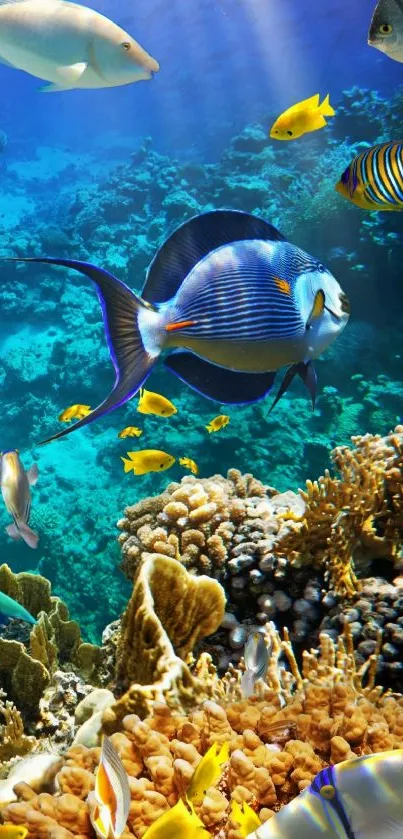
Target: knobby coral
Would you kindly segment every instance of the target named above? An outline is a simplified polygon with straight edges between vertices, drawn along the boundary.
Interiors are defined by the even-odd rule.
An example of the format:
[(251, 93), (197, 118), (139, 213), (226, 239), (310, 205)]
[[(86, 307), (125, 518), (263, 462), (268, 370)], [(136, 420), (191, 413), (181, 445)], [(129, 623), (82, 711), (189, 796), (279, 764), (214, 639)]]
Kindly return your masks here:
[[(112, 735), (112, 742), (119, 753), (129, 777), (131, 802), (126, 834), (141, 839), (148, 826), (176, 803), (186, 790), (196, 766), (212, 743), (229, 743), (230, 759), (219, 782), (205, 793), (202, 803), (195, 808), (211, 834), (236, 839), (229, 815), (230, 800), (248, 801), (263, 821), (303, 790), (323, 766), (357, 755), (401, 747), (403, 742), (403, 697), (385, 694), (374, 686), (375, 655), (361, 672), (355, 668), (351, 637), (347, 633), (335, 646), (328, 636), (321, 636), (320, 650), (305, 653), (302, 670), (298, 669), (288, 638), (281, 639), (273, 627), (267, 626), (274, 652), (263, 694), (247, 700), (220, 702), (209, 701), (187, 715), (174, 712), (163, 703), (154, 703), (152, 713), (144, 720), (133, 714), (124, 717), (118, 731)], [(94, 771), (99, 761), (100, 749), (77, 745), (70, 749), (56, 778), (57, 792), (37, 794), (25, 784), (17, 786), (18, 801), (5, 807), (2, 814), (4, 820), (28, 826), (30, 839), (69, 839), (92, 836), (86, 797), (94, 785)], [(238, 690), (240, 674), (234, 671), (225, 678), (229, 694)], [(281, 664), (284, 654), (288, 660), (288, 670)]]

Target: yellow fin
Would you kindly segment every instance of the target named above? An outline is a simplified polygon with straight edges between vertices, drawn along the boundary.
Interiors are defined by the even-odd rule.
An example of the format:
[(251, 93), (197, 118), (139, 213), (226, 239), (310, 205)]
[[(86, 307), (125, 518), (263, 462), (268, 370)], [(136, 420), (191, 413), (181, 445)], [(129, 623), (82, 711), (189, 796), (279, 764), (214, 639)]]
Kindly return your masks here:
[(319, 289), (316, 293), (313, 306), (310, 314), (308, 320), (307, 325), (310, 325), (314, 319), (318, 318), (324, 311), (325, 299), (325, 295), (323, 290)]
[(315, 95), (311, 97), (301, 101), (290, 107), (285, 113), (289, 114), (298, 111), (308, 109), (314, 109), (319, 106), (319, 94), (315, 94)]
[(199, 763), (195, 771), (186, 794), (187, 799), (194, 804), (201, 804), (203, 800), (206, 790), (217, 782), (221, 776), (222, 772), (222, 766), (229, 760), (229, 743), (225, 742), (221, 746), (217, 743), (212, 744)]
[(239, 824), (239, 831), (236, 832), (241, 834), (242, 839), (246, 839), (247, 836), (255, 831), (262, 823), (255, 811), (250, 806), (247, 802), (243, 801), (241, 806), (236, 800), (232, 799), (231, 802), (231, 818)]
[(333, 116), (335, 115), (335, 111), (330, 104), (329, 97), (329, 93), (322, 102), (319, 108), (321, 114), (325, 116)]
[(124, 472), (127, 473), (132, 469), (133, 469), (133, 461), (130, 460), (123, 457), (121, 457), (121, 459), (124, 465)]

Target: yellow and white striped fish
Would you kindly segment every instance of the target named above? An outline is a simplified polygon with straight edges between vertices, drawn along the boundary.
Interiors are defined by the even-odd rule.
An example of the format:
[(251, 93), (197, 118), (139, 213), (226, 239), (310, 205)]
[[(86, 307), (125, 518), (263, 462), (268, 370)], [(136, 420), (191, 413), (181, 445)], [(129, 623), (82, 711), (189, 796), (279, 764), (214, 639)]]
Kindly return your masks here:
[(33, 549), (37, 548), (39, 539), (38, 534), (29, 527), (29, 523), (31, 507), (31, 486), (35, 485), (38, 479), (38, 468), (35, 463), (26, 471), (20, 459), (18, 450), (11, 450), (0, 454), (0, 480), (1, 490), (5, 506), (7, 510), (13, 518), (14, 522), (6, 527), (6, 531), (11, 538), (15, 540), (23, 539), (27, 545)]
[(373, 146), (357, 155), (343, 173), (335, 188), (337, 192), (360, 208), (375, 211), (397, 211), (403, 209), (403, 142), (388, 142)]
[(403, 748), (356, 758), (322, 770), (303, 792), (255, 831), (249, 834), (248, 839), (400, 839), (403, 835)]
[(131, 797), (127, 774), (119, 757), (109, 738), (104, 735), (102, 743), (100, 762), (96, 773), (95, 790), (90, 792), (86, 799), (89, 806), (91, 823), (99, 839), (119, 839), (125, 828), (129, 812)]

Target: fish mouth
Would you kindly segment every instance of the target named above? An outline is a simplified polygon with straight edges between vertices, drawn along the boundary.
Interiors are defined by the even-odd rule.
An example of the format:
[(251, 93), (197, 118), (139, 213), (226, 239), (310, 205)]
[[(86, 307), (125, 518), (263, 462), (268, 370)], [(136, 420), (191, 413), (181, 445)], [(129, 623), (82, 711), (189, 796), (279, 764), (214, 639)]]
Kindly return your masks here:
[(344, 321), (347, 314), (347, 318), (351, 313), (351, 309), (349, 300), (346, 294), (343, 292), (339, 295), (341, 314), (338, 314), (327, 305), (325, 303), (324, 308), (339, 322)]

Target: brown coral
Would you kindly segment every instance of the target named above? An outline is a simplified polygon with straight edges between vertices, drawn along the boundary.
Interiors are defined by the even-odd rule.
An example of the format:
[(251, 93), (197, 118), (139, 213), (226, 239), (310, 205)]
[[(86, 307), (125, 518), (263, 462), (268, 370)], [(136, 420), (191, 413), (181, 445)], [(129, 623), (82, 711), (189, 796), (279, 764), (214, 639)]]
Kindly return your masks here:
[[(306, 787), (324, 765), (357, 755), (401, 747), (403, 740), (403, 696), (385, 694), (373, 685), (376, 654), (365, 667), (357, 671), (351, 637), (347, 630), (336, 646), (326, 635), (321, 636), (320, 650), (305, 654), (301, 672), (297, 667), (293, 651), (286, 636), (282, 639), (269, 624), (267, 629), (274, 647), (274, 662), (268, 675), (263, 697), (223, 704), (209, 701), (186, 716), (158, 703), (146, 720), (132, 714), (122, 719), (120, 731), (111, 736), (130, 776), (131, 804), (126, 833), (140, 839), (148, 827), (184, 794), (197, 763), (212, 742), (229, 742), (230, 759), (219, 782), (206, 793), (197, 813), (213, 836), (218, 835), (237, 837), (229, 815), (231, 797), (240, 802), (247, 800), (263, 820)], [(19, 801), (5, 807), (2, 818), (17, 824), (27, 824), (31, 839), (69, 839), (92, 836), (85, 796), (93, 783), (93, 774), (99, 759), (100, 749), (77, 746), (69, 750), (56, 780), (60, 791), (54, 795), (36, 794), (25, 785), (18, 787)], [(233, 672), (226, 682), (228, 689), (236, 693), (240, 675)], [(288, 658), (289, 669), (284, 671), (280, 658)], [(282, 708), (277, 691), (286, 699)]]
[(108, 731), (116, 729), (124, 716), (134, 712), (144, 716), (154, 701), (164, 701), (174, 708), (181, 709), (188, 708), (213, 692), (214, 678), (198, 677), (196, 668), (192, 671), (184, 661), (200, 639), (216, 630), (223, 618), (225, 603), (224, 591), (219, 583), (207, 577), (194, 577), (176, 560), (163, 555), (153, 554), (144, 556), (122, 624), (116, 668), (116, 679), (119, 689), (128, 691), (115, 704), (104, 712), (104, 725)]
[(51, 595), (50, 582), (40, 575), (23, 572), (15, 574), (4, 563), (0, 568), (0, 590), (20, 603), (37, 618), (37, 622), (31, 629), (28, 649), (22, 642), (0, 638), (0, 674), (9, 699), (15, 702), (18, 708), (28, 717), (37, 716), (41, 698), (59, 664), (68, 664), (72, 670), (79, 671), (84, 678), (96, 679), (96, 672), (101, 660), (101, 649), (94, 645), (82, 642), (78, 624), (70, 619), (67, 607), (59, 598)]

